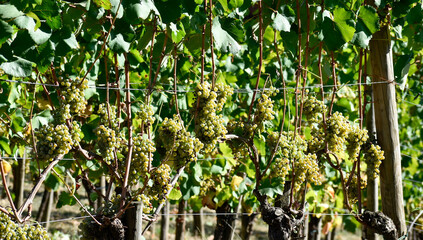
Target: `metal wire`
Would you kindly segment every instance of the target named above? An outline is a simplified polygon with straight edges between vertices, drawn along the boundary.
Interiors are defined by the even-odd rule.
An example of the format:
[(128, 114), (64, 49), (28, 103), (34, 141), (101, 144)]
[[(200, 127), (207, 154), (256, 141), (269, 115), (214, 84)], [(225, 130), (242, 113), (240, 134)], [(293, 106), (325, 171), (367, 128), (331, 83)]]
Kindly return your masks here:
[[(307, 89), (311, 89), (330, 88), (337, 87), (339, 89), (345, 86), (371, 85), (380, 84), (387, 84), (392, 83), (387, 81), (380, 81), (382, 82), (359, 83), (350, 83), (339, 85), (322, 85), (318, 84), (311, 86), (301, 87), (295, 88), (297, 87), (273, 88), (279, 90), (288, 90)], [(26, 84), (33, 85), (41, 85), (55, 87), (59, 87), (58, 85), (52, 84), (33, 82), (14, 80), (4, 79), (0, 79), (1, 81)], [(259, 92), (267, 90), (271, 90), (271, 88), (251, 89), (243, 88), (245, 89), (234, 89), (234, 93), (252, 93), (256, 91)], [(110, 90), (137, 91), (148, 91), (151, 89), (143, 88), (125, 88), (109, 87)], [(174, 90), (152, 89), (158, 91), (162, 91), (172, 93), (176, 92), (181, 93), (194, 92), (194, 90), (182, 89), (184, 90)], [(101, 85), (88, 85), (89, 88), (106, 89), (105, 83)]]

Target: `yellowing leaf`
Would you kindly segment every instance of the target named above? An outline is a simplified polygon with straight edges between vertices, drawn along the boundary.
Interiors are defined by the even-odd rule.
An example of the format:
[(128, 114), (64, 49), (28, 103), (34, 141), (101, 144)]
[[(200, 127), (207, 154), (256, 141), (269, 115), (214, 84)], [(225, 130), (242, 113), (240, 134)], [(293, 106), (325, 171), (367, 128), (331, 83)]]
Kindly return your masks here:
[(8, 174), (6, 173), (10, 172), (11, 168), (11, 166), (9, 162), (2, 160), (2, 167), (5, 174)]
[(243, 180), (243, 178), (238, 176), (234, 176), (232, 179), (231, 184), (231, 189), (234, 191), (236, 191), (238, 188), (240, 184)]

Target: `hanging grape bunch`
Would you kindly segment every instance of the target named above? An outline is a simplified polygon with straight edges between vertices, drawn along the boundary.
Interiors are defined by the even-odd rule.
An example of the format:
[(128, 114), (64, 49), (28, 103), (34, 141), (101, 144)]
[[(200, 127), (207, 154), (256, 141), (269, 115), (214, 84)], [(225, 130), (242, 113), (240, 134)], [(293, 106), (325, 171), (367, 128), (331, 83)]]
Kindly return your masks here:
[(274, 105), (273, 107), (274, 101), (269, 97), (276, 96), (277, 92), (279, 91), (272, 87), (269, 89), (264, 91), (261, 96), (258, 100), (254, 117), (254, 123), (257, 124), (259, 133), (260, 132), (262, 132), (266, 129), (264, 129), (264, 122), (269, 121), (273, 120), (276, 113), (273, 109)]
[[(322, 178), (319, 171), (319, 167), (317, 163), (317, 158), (316, 154), (308, 152), (308, 143), (297, 134), (295, 137), (293, 132), (283, 132), (279, 140), (275, 162), (275, 167), (273, 168), (274, 176), (282, 179), (282, 183), (284, 183), (289, 171), (292, 171), (290, 165), (293, 161), (295, 165), (295, 189), (297, 192), (300, 188), (302, 183), (306, 180), (317, 185), (321, 185)], [(268, 138), (267, 144), (269, 145), (271, 149), (275, 147), (279, 136), (279, 132), (273, 132)]]
[(174, 115), (173, 119), (165, 118), (158, 131), (157, 144), (156, 144), (159, 152), (164, 158), (167, 161), (173, 162), (177, 169), (185, 165), (190, 162), (197, 160), (197, 154), (204, 146), (199, 139), (191, 135), (183, 126), (178, 116)]
[(81, 79), (79, 77), (71, 78), (59, 76), (57, 79), (60, 87), (61, 101), (62, 108), (69, 108), (71, 114), (81, 115), (85, 110), (87, 103), (84, 92), (88, 87), (88, 80), (84, 79), (81, 83)]
[(112, 164), (112, 160), (114, 159), (114, 151), (120, 148), (120, 142), (118, 137), (115, 131), (112, 129), (104, 125), (100, 125), (95, 131), (95, 133), (97, 137), (97, 143), (98, 149), (105, 162), (110, 165)]
[(208, 82), (198, 84), (195, 91), (199, 104), (197, 110), (197, 120), (198, 124), (196, 124), (195, 132), (197, 137), (204, 145), (203, 151), (206, 153), (210, 153), (214, 148), (217, 143), (218, 139), (224, 136), (227, 132), (225, 125), (225, 122), (222, 116), (217, 114), (217, 112), (222, 110), (228, 95), (229, 96), (233, 93), (233, 89), (225, 85), (220, 83), (217, 84), (213, 90), (212, 87)]
[(384, 159), (384, 152), (385, 151), (381, 150), (380, 146), (376, 145), (373, 144), (368, 141), (363, 147), (364, 160), (367, 165), (367, 167), (366, 172), (369, 179), (376, 179), (379, 174), (380, 173), (379, 168), (381, 164)]
[(37, 149), (38, 157), (43, 160), (50, 160), (57, 156), (61, 154), (64, 155), (68, 153), (72, 148), (77, 146), (81, 140), (79, 132), (81, 132), (79, 124), (75, 122), (72, 122), (72, 126), (70, 131), (66, 124), (62, 124), (56, 125), (51, 124), (42, 126), (35, 134), (37, 140)]
[(0, 239), (5, 240), (46, 240), (50, 239), (45, 229), (38, 225), (25, 225), (21, 226), (13, 221), (4, 213), (0, 211)]
[(112, 129), (116, 129), (118, 125), (118, 120), (116, 116), (116, 106), (112, 105), (108, 106), (108, 104), (101, 103), (103, 104), (100, 104), (97, 112), (100, 117), (100, 123), (106, 126), (110, 126)]
[(229, 147), (230, 147), (235, 158), (241, 159), (246, 158), (248, 158), (249, 154), (248, 153), (248, 145), (243, 141), (245, 140), (252, 139), (254, 135), (255, 129), (257, 128), (257, 124), (253, 123), (248, 123), (247, 121), (243, 120), (232, 119), (228, 122), (227, 129), (227, 130), (229, 134), (233, 134), (242, 138), (244, 139), (232, 139), (231, 141), (227, 142)]
[(313, 123), (318, 123), (321, 119), (322, 121), (322, 117), (326, 112), (326, 107), (323, 102), (318, 100), (313, 96), (307, 95), (304, 100), (303, 103), (303, 115), (307, 117), (308, 122)]

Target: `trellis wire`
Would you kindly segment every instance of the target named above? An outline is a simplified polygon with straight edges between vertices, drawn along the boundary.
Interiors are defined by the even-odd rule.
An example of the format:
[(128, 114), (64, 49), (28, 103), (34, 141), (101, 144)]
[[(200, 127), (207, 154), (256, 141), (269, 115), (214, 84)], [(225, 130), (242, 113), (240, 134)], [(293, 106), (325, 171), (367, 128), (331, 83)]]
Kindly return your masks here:
[[(197, 215), (206, 216), (243, 216), (248, 215), (248, 216), (253, 214), (260, 215), (260, 213), (259, 212), (247, 213), (211, 213), (213, 212), (207, 213), (197, 213), (191, 212), (193, 213), (187, 213), (183, 214), (173, 213), (163, 214), (161, 213), (156, 215), (161, 216), (183, 216), (181, 215), (190, 216), (199, 216)], [(31, 225), (45, 224), (48, 223), (65, 222), (75, 220), (79, 220), (87, 218), (90, 218), (90, 216), (77, 216), (79, 217), (74, 217), (59, 219), (52, 220), (48, 221), (38, 222), (30, 224)], [(353, 216), (356, 214), (338, 213), (306, 213), (303, 215), (312, 215), (331, 216)], [(143, 214), (144, 216), (148, 216), (153, 217), (153, 214)], [(419, 223), (414, 225), (419, 225), (420, 227)]]
[[(295, 88), (297, 87), (273, 88), (276, 90), (288, 90), (309, 89), (320, 89), (321, 87), (326, 88), (331, 88), (336, 87), (341, 88), (344, 86), (372, 85), (379, 84), (388, 84), (393, 82), (383, 81), (378, 82), (362, 83), (348, 83), (340, 85), (322, 85), (318, 84), (311, 86), (301, 87)], [(58, 85), (52, 84), (33, 82), (14, 80), (4, 79), (0, 79), (1, 81), (26, 84), (33, 85), (59, 87)], [(271, 90), (271, 88), (260, 88), (256, 90), (254, 89), (249, 89), (245, 88), (243, 89), (234, 89), (234, 93), (251, 93), (256, 91), (259, 92), (267, 90)], [(108, 90), (139, 91), (149, 91), (149, 88), (127, 88), (109, 87)], [(153, 89), (157, 91), (162, 91), (172, 93), (176, 93), (174, 92), (181, 93), (194, 92), (194, 90), (171, 90)], [(93, 85), (88, 85), (89, 88), (106, 89), (108, 88), (105, 86)], [(106, 84), (101, 84), (104, 85)]]

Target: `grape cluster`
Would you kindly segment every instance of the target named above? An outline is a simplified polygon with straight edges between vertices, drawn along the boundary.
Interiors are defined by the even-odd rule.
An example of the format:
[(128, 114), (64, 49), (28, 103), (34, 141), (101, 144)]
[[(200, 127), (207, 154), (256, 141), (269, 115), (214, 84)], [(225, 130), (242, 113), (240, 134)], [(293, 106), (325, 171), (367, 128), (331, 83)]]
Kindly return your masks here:
[(317, 162), (317, 156), (314, 154), (309, 154), (305, 155), (301, 158), (295, 163), (295, 172), (296, 182), (297, 184), (294, 189), (297, 191), (300, 190), (301, 184), (306, 180), (317, 185), (321, 185), (322, 184), (322, 180), (321, 176), (319, 172), (319, 168)]
[(137, 114), (138, 118), (141, 119), (142, 122), (147, 125), (150, 125), (154, 123), (155, 119), (153, 116), (154, 115), (154, 111), (151, 105), (142, 104), (140, 107), (140, 111)]
[(319, 122), (322, 118), (323, 114), (327, 113), (326, 112), (326, 107), (323, 102), (318, 100), (313, 96), (308, 96), (304, 99), (303, 104), (303, 113), (307, 118), (307, 120), (311, 123), (315, 123)]
[(5, 240), (46, 240), (51, 238), (48, 235), (46, 230), (39, 225), (24, 225), (22, 226), (18, 224), (11, 220), (9, 216), (2, 212), (0, 212), (0, 239)]
[(310, 182), (315, 184), (320, 185), (322, 180), (319, 171), (316, 154), (308, 153), (308, 143), (298, 135), (294, 136), (294, 132), (282, 132), (279, 138), (279, 132), (274, 132), (268, 135), (267, 144), (270, 149), (274, 149), (279, 139), (277, 151), (278, 156), (275, 160), (275, 164), (273, 172), (275, 177), (280, 177), (284, 182), (286, 177), (291, 170), (290, 163), (294, 162), (295, 166), (296, 185), (294, 190), (298, 191), (301, 185), (306, 179)]
[[(358, 199), (358, 180), (357, 175), (353, 175), (349, 187), (348, 185), (348, 190), (347, 192), (349, 200), (350, 203), (353, 204), (357, 203)], [(361, 177), (360, 180), (360, 188), (361, 190), (365, 189), (367, 185), (367, 181), (365, 178)], [(344, 180), (344, 183), (347, 183), (349, 178), (349, 174), (348, 176), (347, 174)]]
[(367, 168), (366, 173), (369, 179), (376, 179), (379, 174), (379, 167), (382, 162), (383, 159), (384, 161), (384, 151), (377, 145), (375, 145), (369, 142), (367, 142), (363, 147), (364, 160), (367, 164)]
[(263, 132), (264, 130), (264, 122), (267, 121), (273, 120), (275, 115), (275, 111), (273, 109), (273, 105), (274, 101), (269, 97), (274, 96), (278, 93), (278, 90), (275, 90), (273, 87), (269, 89), (271, 90), (265, 90), (259, 99), (256, 108), (254, 119), (254, 123), (257, 124), (259, 132)]
[(158, 201), (159, 205), (165, 202), (167, 198), (167, 195), (172, 188), (171, 181), (171, 169), (169, 165), (162, 163), (159, 167), (154, 169), (151, 173), (151, 178), (149, 182), (147, 187), (146, 187), (144, 192), (136, 197), (136, 200), (142, 201), (143, 205), (143, 212), (147, 214), (153, 210), (153, 201)]
[(97, 137), (97, 143), (98, 149), (104, 160), (107, 164), (111, 165), (114, 158), (114, 151), (120, 147), (120, 142), (118, 137), (116, 133), (113, 129), (109, 128), (104, 125), (100, 125), (95, 131), (95, 133)]
[(55, 125), (51, 124), (43, 126), (36, 132), (37, 142), (38, 157), (43, 160), (48, 160), (53, 158), (60, 154), (66, 154), (70, 151), (73, 146), (77, 146), (81, 140), (79, 132), (81, 131), (79, 126), (76, 122), (72, 122), (72, 128), (71, 130), (64, 124)]
[(206, 196), (209, 191), (215, 191), (216, 184), (214, 180), (210, 177), (206, 177), (208, 178), (203, 179), (200, 184), (200, 191), (199, 196), (204, 197)]
[(165, 118), (158, 131), (157, 146), (160, 153), (165, 153), (167, 161), (173, 161), (177, 169), (183, 166), (190, 162), (197, 160), (197, 154), (203, 147), (203, 145), (199, 139), (191, 135), (183, 126), (178, 116), (174, 115), (173, 119)]
[(359, 127), (355, 126), (351, 126), (351, 129), (346, 140), (347, 142), (347, 151), (351, 160), (353, 161), (357, 160), (358, 157), (360, 152), (360, 148), (368, 139), (368, 131), (364, 129), (360, 129)]
[[(252, 138), (256, 129), (257, 129), (257, 124), (253, 123), (249, 123), (243, 120), (240, 120), (232, 119), (228, 122), (227, 129), (228, 133), (233, 134), (234, 134), (243, 138), (244, 139), (248, 140)], [(232, 139), (232, 140), (228, 142), (229, 147), (230, 147), (235, 158), (242, 159), (242, 158), (246, 158), (248, 155), (248, 147), (245, 143), (245, 142), (239, 139)]]
[(60, 75), (57, 80), (58, 80), (60, 86), (62, 101), (63, 106), (68, 105), (70, 106), (71, 113), (80, 115), (84, 112), (87, 104), (87, 100), (85, 98), (84, 90), (88, 88), (88, 80), (84, 79), (81, 83), (81, 78), (77, 77), (73, 79), (71, 78), (64, 78)]
[(327, 119), (326, 124), (327, 129), (326, 130), (326, 141), (325, 141), (328, 145), (328, 150), (334, 153), (339, 153), (344, 151), (344, 146), (349, 133), (350, 133), (351, 127), (350, 123), (349, 123), (347, 118), (344, 117), (341, 113), (337, 112), (334, 113), (334, 114)]
[[(118, 123), (116, 115), (117, 107), (113, 105), (110, 105), (109, 108), (109, 112), (107, 108), (108, 107), (107, 104), (102, 103), (102, 104), (99, 105), (98, 113), (100, 117), (100, 123), (106, 126), (109, 126), (109, 122), (112, 129), (116, 129), (118, 125)], [(109, 114), (110, 116), (110, 123), (109, 120)]]
[(197, 120), (200, 124), (196, 124), (195, 132), (197, 137), (204, 145), (203, 151), (206, 153), (210, 153), (214, 148), (219, 138), (224, 136), (227, 132), (225, 125), (224, 126), (225, 122), (222, 116), (217, 114), (217, 111), (221, 111), (225, 102), (226, 102), (227, 96), (233, 94), (233, 89), (225, 85), (221, 84), (217, 84), (213, 90), (212, 87), (208, 82), (201, 83), (203, 84), (198, 84), (195, 91), (199, 104), (197, 110)]
[(155, 146), (154, 142), (148, 139), (143, 137), (141, 133), (133, 137), (133, 152), (131, 166), (131, 173), (129, 176), (134, 186), (137, 182), (137, 180), (143, 179), (145, 175), (148, 171), (149, 159), (149, 153), (155, 152)]

